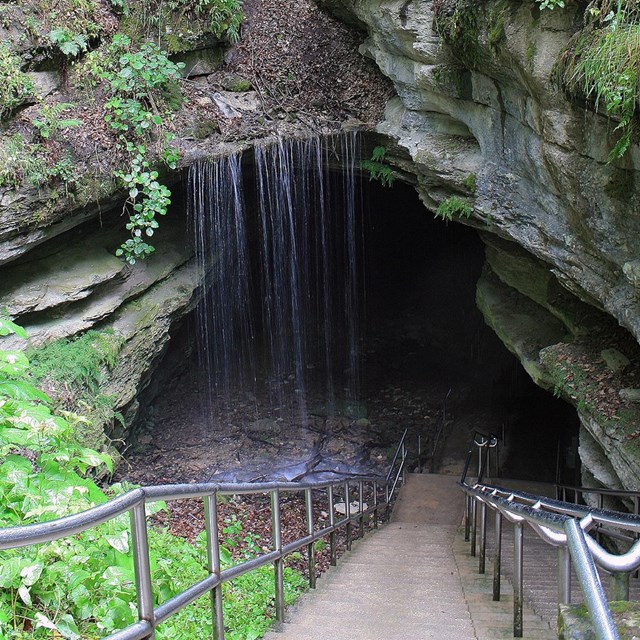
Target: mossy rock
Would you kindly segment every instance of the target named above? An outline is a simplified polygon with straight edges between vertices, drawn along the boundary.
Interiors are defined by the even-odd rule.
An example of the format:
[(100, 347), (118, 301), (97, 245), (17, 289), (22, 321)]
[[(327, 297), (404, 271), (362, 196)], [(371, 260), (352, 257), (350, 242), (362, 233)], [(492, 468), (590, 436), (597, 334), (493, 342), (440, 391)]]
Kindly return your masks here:
[[(559, 619), (558, 624), (559, 640), (597, 640), (590, 615), (585, 605), (560, 605)], [(620, 601), (609, 603), (613, 617), (619, 633), (620, 640), (632, 640), (640, 638), (640, 602), (633, 602)]]
[(225, 90), (233, 92), (246, 92), (252, 90), (252, 83), (246, 78), (236, 74), (227, 74), (222, 81), (222, 85)]

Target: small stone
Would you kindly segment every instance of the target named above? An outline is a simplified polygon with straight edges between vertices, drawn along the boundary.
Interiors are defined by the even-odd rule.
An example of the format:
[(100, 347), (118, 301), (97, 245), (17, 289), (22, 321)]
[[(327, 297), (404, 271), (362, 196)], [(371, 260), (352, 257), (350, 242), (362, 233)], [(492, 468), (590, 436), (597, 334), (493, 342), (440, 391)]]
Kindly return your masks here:
[(605, 349), (600, 352), (601, 357), (605, 362), (608, 368), (614, 372), (622, 371), (625, 368), (630, 364), (630, 360), (623, 354), (616, 349), (610, 348), (612, 349)]
[(356, 426), (361, 427), (366, 427), (370, 426), (370, 422), (371, 421), (366, 418), (361, 418), (356, 421)]
[(640, 389), (636, 388), (624, 388), (619, 390), (619, 397), (623, 400), (634, 403), (640, 403)]
[[(334, 507), (337, 514), (346, 515), (346, 506), (344, 502), (337, 502)], [(360, 504), (356, 501), (350, 503), (350, 514), (352, 515), (358, 513), (360, 510), (359, 505)], [(367, 503), (363, 503), (363, 509), (365, 512), (368, 507)]]

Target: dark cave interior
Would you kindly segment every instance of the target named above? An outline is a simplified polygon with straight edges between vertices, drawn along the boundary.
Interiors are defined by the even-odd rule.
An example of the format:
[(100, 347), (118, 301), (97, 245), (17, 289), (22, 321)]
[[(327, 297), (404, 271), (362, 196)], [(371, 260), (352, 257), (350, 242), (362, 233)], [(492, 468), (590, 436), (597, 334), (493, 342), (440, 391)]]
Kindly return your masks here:
[[(358, 181), (357, 201), (362, 213), (358, 220), (360, 275), (359, 345), (361, 366), (358, 403), (373, 423), (381, 414), (368, 406), (385, 399), (391, 404), (394, 422), (421, 429), (419, 411), (404, 412), (403, 402), (416, 404), (411, 398), (421, 396), (441, 414), (442, 400), (449, 393), (447, 413), (452, 422), (446, 426), (448, 438), (459, 429), (458, 438), (468, 447), (467, 433), (477, 421), (478, 430), (494, 432), (504, 439), (500, 473), (502, 477), (547, 481), (555, 481), (558, 449), (566, 462), (576, 458), (578, 419), (574, 408), (534, 384), (516, 359), (485, 324), (475, 302), (475, 286), (484, 262), (483, 243), (473, 228), (436, 219), (423, 207), (413, 187), (397, 180), (391, 189), (363, 176)], [(141, 397), (142, 405), (158, 403), (155, 398), (165, 393), (169, 384), (173, 393), (202, 381), (203, 371), (199, 367), (203, 347), (197, 343), (197, 308), (178, 325), (162, 365)], [(245, 199), (249, 213), (257, 207), (250, 183), (256, 179), (248, 169), (245, 176)], [(579, 470), (571, 462), (562, 472), (562, 481), (573, 483), (579, 481)], [(174, 210), (184, 209), (184, 194), (175, 189)], [(259, 276), (259, 260), (252, 258), (252, 274)], [(161, 428), (162, 419), (157, 411), (152, 428)], [(203, 421), (208, 411), (203, 407), (190, 409), (200, 411)], [(204, 405), (206, 394), (200, 394)]]

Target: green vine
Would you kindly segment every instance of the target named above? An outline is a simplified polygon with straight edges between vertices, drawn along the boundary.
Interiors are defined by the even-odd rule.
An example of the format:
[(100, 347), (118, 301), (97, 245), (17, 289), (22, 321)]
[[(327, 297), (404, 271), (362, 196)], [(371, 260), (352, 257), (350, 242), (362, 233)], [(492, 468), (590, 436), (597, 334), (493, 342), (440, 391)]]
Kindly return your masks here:
[[(159, 181), (159, 172), (151, 169), (151, 156), (150, 147), (158, 142), (158, 131), (163, 123), (163, 113), (167, 112), (168, 98), (175, 96), (175, 89), (183, 64), (170, 61), (165, 53), (154, 43), (145, 43), (137, 50), (131, 50), (131, 40), (128, 36), (116, 35), (111, 45), (111, 58), (115, 63), (106, 64), (99, 77), (108, 82), (111, 90), (111, 97), (107, 100), (105, 120), (116, 133), (118, 147), (127, 159), (126, 167), (116, 171), (114, 175), (129, 193), (124, 208), (129, 216), (129, 221), (126, 226), (131, 235), (115, 253), (131, 264), (154, 252), (154, 247), (147, 241), (158, 227), (157, 217), (166, 215), (170, 201), (171, 191)], [(165, 134), (160, 138), (161, 150), (160, 155), (165, 165), (175, 169), (179, 156), (178, 152), (167, 145), (171, 138)]]

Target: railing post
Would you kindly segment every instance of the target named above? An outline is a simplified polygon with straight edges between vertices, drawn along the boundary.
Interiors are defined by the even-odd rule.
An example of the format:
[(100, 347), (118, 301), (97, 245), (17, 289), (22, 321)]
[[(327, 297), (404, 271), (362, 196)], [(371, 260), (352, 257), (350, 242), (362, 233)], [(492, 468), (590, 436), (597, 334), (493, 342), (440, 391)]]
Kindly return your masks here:
[(332, 566), (336, 566), (337, 562), (336, 531), (332, 529), (335, 527), (335, 509), (334, 498), (333, 485), (329, 485), (328, 490), (329, 523), (332, 528), (329, 538), (330, 550), (330, 563)]
[[(221, 571), (219, 547), (218, 530), (217, 505), (216, 493), (205, 496), (204, 506), (205, 514), (205, 524), (207, 539), (207, 549), (208, 567), (209, 573), (220, 577)], [(211, 598), (213, 629), (213, 638), (216, 640), (224, 640), (224, 628), (222, 594), (222, 585), (218, 584), (211, 592)]]
[(390, 489), (388, 481), (385, 487), (385, 521), (389, 521), (390, 511)]
[(470, 553), (472, 557), (476, 557), (476, 533), (477, 511), (477, 500), (472, 496), (471, 513), (471, 529), (470, 533), (471, 541), (471, 546)]
[(407, 471), (406, 467), (406, 463), (407, 451), (405, 442), (403, 440), (402, 447), (402, 485), (406, 484)]
[(347, 519), (346, 528), (346, 545), (347, 551), (351, 551), (352, 545), (352, 528), (350, 507), (350, 503), (349, 482), (345, 480), (344, 487), (345, 513)]
[(359, 481), (359, 511), (360, 515), (359, 522), (359, 537), (362, 538), (364, 537), (364, 512), (363, 485), (363, 481)]
[(152, 588), (146, 518), (145, 507), (145, 502), (141, 501), (133, 507), (130, 513), (134, 565), (136, 582), (138, 617), (140, 621), (148, 621), (151, 625), (151, 632), (146, 638), (153, 640), (155, 636), (155, 630), (154, 609)]
[(569, 519), (565, 521), (564, 527), (576, 574), (581, 584), (587, 606), (591, 616), (596, 636), (600, 640), (617, 640), (618, 636), (615, 623), (611, 614), (601, 582), (580, 525), (575, 519)]
[[(284, 622), (285, 613), (284, 590), (283, 559), (284, 558), (280, 557), (274, 561), (275, 585), (275, 598), (276, 618), (278, 622)], [(272, 531), (273, 546), (275, 551), (282, 552), (282, 538), (279, 490), (275, 489), (271, 491)]]
[(514, 637), (519, 638), (523, 637), (523, 525), (521, 521), (514, 524), (514, 618), (513, 633)]
[(567, 546), (562, 546), (558, 548), (558, 598), (559, 604), (570, 604), (571, 600), (571, 560), (569, 550)]
[(465, 493), (466, 501), (465, 505), (464, 522), (464, 538), (465, 542), (469, 542), (470, 538), (471, 516), (471, 505), (472, 497)]
[(629, 580), (630, 576), (629, 573), (623, 572), (616, 572), (611, 574), (610, 583), (610, 601), (629, 601)]
[(495, 545), (496, 545), (494, 558), (493, 581), (493, 601), (500, 601), (501, 589), (501, 561), (502, 539), (502, 515), (500, 511), (496, 509), (495, 514)]
[(378, 485), (377, 481), (373, 481), (373, 493), (374, 507), (373, 514), (374, 516), (373, 521), (373, 525), (374, 529), (378, 529)]
[(486, 569), (486, 536), (487, 508), (485, 503), (481, 501), (480, 506), (480, 543), (479, 564), (479, 568), (478, 570), (479, 574), (484, 574)]
[[(316, 576), (315, 551), (314, 542), (307, 544), (308, 560), (309, 585), (311, 589), (316, 589)], [(307, 531), (310, 536), (314, 533), (313, 507), (312, 496), (312, 491), (310, 487), (305, 490), (306, 513), (307, 523)]]

